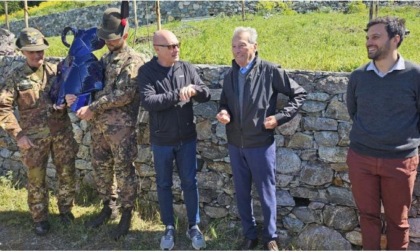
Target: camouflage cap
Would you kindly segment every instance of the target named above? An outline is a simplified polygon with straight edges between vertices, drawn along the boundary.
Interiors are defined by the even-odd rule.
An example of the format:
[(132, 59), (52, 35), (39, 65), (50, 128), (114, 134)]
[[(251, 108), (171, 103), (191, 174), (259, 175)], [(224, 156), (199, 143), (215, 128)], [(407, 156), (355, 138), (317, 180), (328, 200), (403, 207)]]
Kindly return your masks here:
[(97, 33), (98, 37), (104, 40), (113, 40), (121, 38), (128, 30), (128, 23), (126, 19), (122, 19), (121, 16), (119, 9), (115, 8), (109, 8), (107, 9), (106, 9), (103, 15), (102, 23), (98, 28)]
[(24, 51), (39, 51), (47, 49), (49, 45), (48, 41), (45, 39), (43, 34), (38, 30), (34, 28), (28, 27), (30, 28), (25, 28), (21, 30), (19, 37), (16, 41), (16, 46), (19, 50)]

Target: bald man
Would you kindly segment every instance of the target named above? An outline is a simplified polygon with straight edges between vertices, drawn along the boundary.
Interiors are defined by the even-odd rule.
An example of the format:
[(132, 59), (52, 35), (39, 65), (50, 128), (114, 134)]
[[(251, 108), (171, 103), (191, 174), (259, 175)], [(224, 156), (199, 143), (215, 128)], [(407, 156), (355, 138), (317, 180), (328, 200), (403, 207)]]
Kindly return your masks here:
[(196, 70), (191, 64), (179, 60), (180, 43), (175, 35), (166, 29), (155, 32), (153, 39), (154, 49), (157, 55), (139, 69), (138, 80), (142, 105), (149, 113), (150, 138), (154, 159), (158, 197), (161, 219), (166, 228), (165, 232), (161, 239), (160, 246), (162, 250), (171, 250), (174, 246), (175, 224), (173, 208), (172, 179), (174, 159), (181, 182), (181, 187), (186, 208), (189, 226), (186, 235), (192, 242), (193, 249), (201, 249), (206, 247), (204, 236), (197, 225), (200, 221), (199, 210), (199, 198), (196, 175), (197, 168), (196, 149), (196, 142), (197, 134), (194, 120), (192, 100), (202, 103), (210, 100), (209, 89), (200, 78)]

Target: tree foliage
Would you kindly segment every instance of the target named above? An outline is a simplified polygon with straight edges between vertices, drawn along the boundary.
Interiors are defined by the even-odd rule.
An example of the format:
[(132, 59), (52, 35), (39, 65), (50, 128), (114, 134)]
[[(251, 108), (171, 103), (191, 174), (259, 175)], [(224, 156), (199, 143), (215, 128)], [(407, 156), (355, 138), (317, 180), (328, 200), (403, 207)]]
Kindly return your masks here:
[[(7, 1), (8, 12), (9, 14), (24, 9), (24, 1)], [(41, 2), (45, 2), (43, 1), (27, 1), (28, 8), (29, 7), (38, 6)], [(4, 15), (5, 13), (5, 7), (6, 1), (1, 1), (0, 8), (0, 15)]]

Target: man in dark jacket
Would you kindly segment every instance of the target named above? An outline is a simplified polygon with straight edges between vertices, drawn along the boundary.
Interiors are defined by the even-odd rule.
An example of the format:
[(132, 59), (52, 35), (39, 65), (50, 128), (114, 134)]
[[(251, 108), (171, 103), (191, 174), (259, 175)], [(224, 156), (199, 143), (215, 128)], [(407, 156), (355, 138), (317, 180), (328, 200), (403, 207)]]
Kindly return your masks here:
[[(219, 112), (217, 116), (219, 122), (226, 125), (229, 152), (233, 174), (238, 210), (242, 223), (244, 240), (239, 249), (244, 250), (250, 250), (256, 247), (258, 243), (255, 219), (253, 213), (251, 191), (252, 182), (254, 182), (260, 198), (264, 220), (263, 239), (265, 250), (278, 250), (276, 228), (276, 188), (275, 184), (276, 156), (274, 138), (274, 129), (279, 125), (286, 123), (294, 117), (301, 106), (306, 97), (306, 91), (289, 77), (284, 70), (273, 64), (258, 58), (257, 49), (257, 33), (255, 29), (248, 27), (237, 27), (234, 32), (232, 43), (232, 50), (234, 58), (231, 69), (225, 77), (220, 102)], [(287, 105), (276, 113), (276, 105), (278, 92), (290, 97)]]
[(198, 226), (200, 220), (197, 182), (196, 175), (197, 166), (196, 153), (196, 131), (192, 106), (192, 99), (198, 102), (207, 102), (210, 98), (209, 90), (201, 80), (193, 66), (188, 63), (179, 60), (180, 43), (172, 31), (162, 30), (155, 33), (153, 39), (154, 48), (157, 56), (139, 69), (138, 80), (140, 88), (140, 97), (143, 107), (149, 111), (150, 136), (154, 159), (158, 197), (160, 208), (161, 219), (166, 228), (165, 233), (162, 237), (160, 247), (164, 250), (171, 250), (174, 246), (174, 223), (172, 186), (173, 160), (177, 167), (187, 211), (189, 227), (187, 231), (187, 236), (192, 242), (192, 246), (196, 249), (206, 248), (205, 240)]

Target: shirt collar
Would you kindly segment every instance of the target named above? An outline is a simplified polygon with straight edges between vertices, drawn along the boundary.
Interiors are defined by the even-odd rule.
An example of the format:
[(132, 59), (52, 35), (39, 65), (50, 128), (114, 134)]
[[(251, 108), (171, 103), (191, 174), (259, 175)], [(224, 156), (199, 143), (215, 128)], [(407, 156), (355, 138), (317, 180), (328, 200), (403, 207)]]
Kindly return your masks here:
[(242, 67), (240, 67), (240, 72), (243, 74), (247, 73), (251, 67), (252, 67), (254, 62), (255, 62), (256, 58), (255, 56), (247, 65), (248, 66)]
[(387, 74), (392, 72), (396, 70), (404, 70), (405, 68), (405, 62), (402, 56), (400, 54), (399, 57), (397, 61), (389, 71), (385, 73), (380, 72), (377, 68), (374, 63), (374, 61), (371, 61), (368, 65), (366, 69), (368, 71), (374, 71), (378, 76), (382, 78), (386, 76)]

